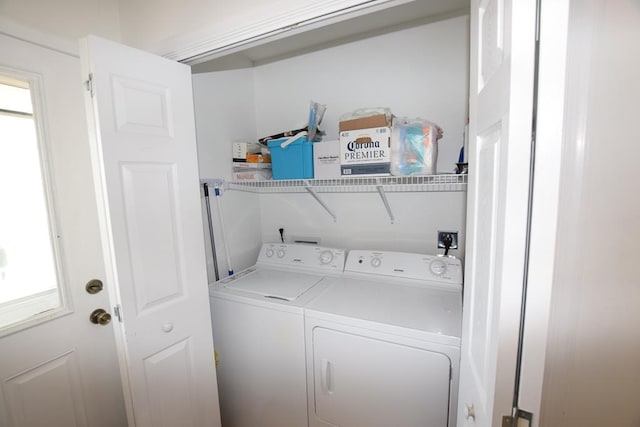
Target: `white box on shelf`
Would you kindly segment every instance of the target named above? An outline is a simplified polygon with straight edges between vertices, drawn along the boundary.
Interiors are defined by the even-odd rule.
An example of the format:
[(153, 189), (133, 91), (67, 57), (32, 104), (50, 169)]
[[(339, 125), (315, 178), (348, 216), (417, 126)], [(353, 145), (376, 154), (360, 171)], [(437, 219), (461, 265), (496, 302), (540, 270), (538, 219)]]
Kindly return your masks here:
[(234, 171), (254, 170), (257, 169), (272, 169), (272, 164), (270, 163), (261, 163), (239, 162), (232, 162), (232, 167)]
[(332, 140), (328, 141), (313, 142), (314, 170), (314, 178), (316, 179), (335, 178), (340, 177), (340, 142), (337, 140)]
[(236, 169), (232, 171), (232, 180), (238, 182), (256, 181), (271, 180), (272, 178), (272, 169)]

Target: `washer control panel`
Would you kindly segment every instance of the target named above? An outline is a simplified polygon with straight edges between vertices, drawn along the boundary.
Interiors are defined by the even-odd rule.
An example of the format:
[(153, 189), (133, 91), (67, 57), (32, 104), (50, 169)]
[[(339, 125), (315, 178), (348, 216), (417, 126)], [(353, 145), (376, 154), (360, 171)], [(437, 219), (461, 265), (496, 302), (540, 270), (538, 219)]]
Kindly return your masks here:
[(264, 243), (258, 257), (258, 264), (269, 265), (306, 267), (337, 272), (342, 272), (344, 268), (346, 253), (343, 249), (330, 248), (306, 244), (292, 244)]
[(456, 284), (462, 284), (462, 266), (459, 259), (452, 257), (412, 253), (385, 251), (351, 250), (348, 254), (344, 271), (349, 272), (369, 274), (426, 281)]

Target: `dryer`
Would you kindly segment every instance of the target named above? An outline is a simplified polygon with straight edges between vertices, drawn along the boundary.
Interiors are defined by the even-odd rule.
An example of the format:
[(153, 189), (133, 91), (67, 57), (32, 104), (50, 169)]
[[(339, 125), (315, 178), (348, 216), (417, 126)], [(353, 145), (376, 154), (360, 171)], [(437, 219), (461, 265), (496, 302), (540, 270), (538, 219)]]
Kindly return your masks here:
[(454, 427), (458, 383), (462, 308), (462, 269), (460, 261), (454, 258), (408, 253), (357, 250), (349, 252), (343, 276), (329, 284), (323, 292), (305, 307), (309, 427), (339, 426), (344, 427)]
[(306, 245), (276, 244), (263, 244), (256, 265), (210, 285), (210, 294), (214, 343), (222, 421), (225, 427), (298, 427), (307, 425), (306, 373), (303, 307), (336, 279), (342, 273), (345, 260), (345, 250)]

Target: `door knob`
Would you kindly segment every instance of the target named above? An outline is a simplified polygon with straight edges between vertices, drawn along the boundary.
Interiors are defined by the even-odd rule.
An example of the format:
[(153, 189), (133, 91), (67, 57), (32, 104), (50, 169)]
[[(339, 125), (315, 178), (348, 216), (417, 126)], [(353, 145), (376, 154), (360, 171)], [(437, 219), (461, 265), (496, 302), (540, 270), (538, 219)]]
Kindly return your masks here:
[(103, 309), (96, 309), (91, 313), (90, 317), (90, 321), (95, 324), (103, 325), (107, 325), (111, 320), (111, 315)]
[(475, 421), (475, 409), (473, 404), (465, 404), (464, 411), (465, 420), (466, 419)]
[(92, 279), (87, 283), (85, 287), (86, 291), (90, 294), (95, 294), (103, 290), (103, 284), (100, 280), (96, 279)]

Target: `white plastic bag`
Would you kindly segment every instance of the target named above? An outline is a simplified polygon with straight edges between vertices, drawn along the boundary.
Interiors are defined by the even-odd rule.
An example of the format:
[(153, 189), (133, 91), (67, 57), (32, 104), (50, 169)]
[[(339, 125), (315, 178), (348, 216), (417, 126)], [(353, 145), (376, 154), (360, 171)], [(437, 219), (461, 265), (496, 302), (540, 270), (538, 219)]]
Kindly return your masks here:
[(391, 136), (391, 153), (390, 157), (391, 163), (390, 171), (392, 175), (427, 175), (436, 174), (438, 147), (438, 141), (442, 136), (442, 129), (434, 123), (418, 118), (395, 117), (393, 121)]

